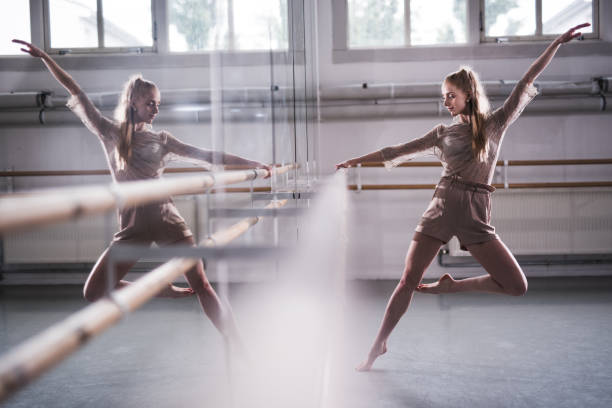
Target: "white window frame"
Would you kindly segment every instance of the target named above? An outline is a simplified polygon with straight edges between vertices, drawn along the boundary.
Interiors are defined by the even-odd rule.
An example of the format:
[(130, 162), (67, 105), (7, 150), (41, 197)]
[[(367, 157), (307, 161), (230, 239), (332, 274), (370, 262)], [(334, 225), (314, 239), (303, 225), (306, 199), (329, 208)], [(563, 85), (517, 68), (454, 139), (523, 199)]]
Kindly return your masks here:
[[(480, 20), (481, 42), (485, 43), (490, 42), (506, 42), (529, 41), (549, 41), (554, 39), (561, 33), (551, 34), (547, 35), (543, 34), (542, 9), (542, 0), (535, 0), (535, 5), (536, 30), (535, 34), (531, 35), (503, 36), (486, 36), (486, 29), (484, 25), (486, 12), (485, 0), (480, 0)], [(599, 0), (592, 0), (592, 33), (587, 33), (583, 35), (583, 39), (599, 39)]]
[[(388, 48), (348, 48), (348, 11), (347, 0), (331, 0), (332, 14), (332, 62), (336, 64), (370, 62), (402, 62), (418, 60), (425, 61), (467, 59), (534, 58), (541, 54), (543, 45), (556, 36), (547, 36), (530, 41), (510, 42), (481, 42), (481, 33), (482, 22), (481, 15), (483, 0), (467, 0), (467, 43), (451, 45), (411, 46)], [(590, 55), (612, 55), (612, 43), (608, 37), (605, 42), (598, 38), (590, 38), (586, 36), (584, 41), (577, 41), (567, 44), (560, 50), (559, 55), (585, 56)], [(599, 22), (602, 10), (598, 2), (597, 18), (593, 20)], [(612, 7), (608, 5), (605, 12), (607, 16), (612, 15)], [(603, 37), (598, 23), (599, 36)], [(612, 27), (607, 26), (608, 32), (612, 31)], [(604, 15), (601, 21), (606, 21)]]
[(51, 28), (49, 0), (43, 0), (43, 9), (44, 45), (45, 51), (52, 55), (57, 54), (61, 55), (68, 54), (90, 54), (94, 53), (98, 54), (121, 53), (151, 53), (156, 52), (156, 40), (157, 36), (156, 31), (156, 9), (154, 6), (155, 0), (149, 0), (151, 6), (152, 42), (152, 46), (109, 47), (104, 46), (103, 0), (96, 0), (97, 8), (97, 33), (98, 47), (68, 47), (70, 48), (61, 47), (55, 48), (51, 47)]
[[(411, 22), (410, 15), (411, 13), (410, 0), (403, 0), (404, 6), (404, 41), (406, 45), (402, 46), (380, 47), (382, 49), (387, 48), (391, 48), (395, 49), (399, 48), (420, 47), (435, 47), (439, 46), (435, 44), (421, 45), (415, 45), (411, 44)], [(349, 48), (349, 41), (348, 34), (349, 30), (348, 19), (348, 0), (341, 0), (341, 2), (334, 0), (332, 0), (334, 4), (333, 7), (337, 7), (337, 10), (342, 14), (346, 16), (346, 20), (345, 24), (346, 30), (346, 44), (348, 49), (357, 50), (366, 48), (368, 47), (363, 47)], [(469, 32), (469, 18), (467, 18), (469, 14), (469, 0), (466, 0), (466, 27)], [(466, 43), (444, 44), (444, 46), (449, 46), (451, 47), (464, 45), (469, 42), (468, 33), (466, 32)]]
[[(161, 68), (205, 67), (210, 65), (211, 55), (210, 51), (186, 52), (169, 52), (167, 0), (151, 0), (154, 36), (154, 47), (101, 48), (73, 48), (69, 53), (61, 52), (61, 48), (51, 50), (64, 69), (111, 69), (119, 67), (130, 69), (139, 69), (150, 66)], [(222, 59), (225, 66), (253, 66), (303, 64), (304, 52), (302, 41), (304, 26), (293, 26), (293, 16), (299, 16), (303, 9), (301, 1), (315, 1), (313, 0), (288, 0), (288, 50), (224, 51), (214, 51), (215, 55)], [(41, 47), (45, 47), (49, 37), (46, 32), (45, 13), (45, 5), (48, 0), (30, 0), (30, 16), (31, 42)], [(25, 54), (0, 56), (0, 71), (34, 71), (42, 69), (39, 62)]]

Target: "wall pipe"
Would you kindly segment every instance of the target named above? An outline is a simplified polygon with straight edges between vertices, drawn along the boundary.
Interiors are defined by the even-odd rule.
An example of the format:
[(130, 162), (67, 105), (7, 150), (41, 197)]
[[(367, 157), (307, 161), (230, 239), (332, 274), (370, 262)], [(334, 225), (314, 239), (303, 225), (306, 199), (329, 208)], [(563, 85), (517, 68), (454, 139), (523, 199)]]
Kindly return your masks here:
[[(174, 258), (124, 288), (111, 292), (109, 296), (95, 302), (5, 353), (0, 360), (0, 402), (67, 357), (90, 340), (123, 318), (126, 314), (135, 310), (152, 298), (170, 283), (196, 265), (200, 258)], [(201, 247), (216, 247), (226, 245), (245, 232), (259, 221), (262, 217), (248, 217), (200, 242)], [(271, 202), (265, 209), (276, 209), (286, 204), (287, 200)]]
[[(416, 117), (444, 117), (448, 115), (438, 98), (433, 99), (413, 99), (336, 101), (322, 103), (319, 108), (321, 121), (378, 120), (393, 118), (400, 119)], [(588, 96), (540, 97), (528, 105), (525, 114), (611, 113), (612, 111), (606, 102), (608, 94), (597, 94)], [(0, 127), (52, 125), (58, 126), (77, 125), (81, 123), (75, 115), (65, 108), (48, 108), (40, 111), (27, 110), (9, 111), (0, 111)], [(197, 123), (208, 124), (212, 121), (209, 106), (195, 105), (184, 109), (177, 107), (163, 107), (156, 123)], [(271, 105), (261, 104), (257, 105), (228, 106), (223, 107), (225, 121), (235, 123), (271, 123)], [(304, 113), (302, 107), (295, 108), (291, 105), (274, 106), (275, 116), (292, 121), (296, 112), (301, 117)], [(499, 106), (503, 101), (502, 99), (490, 98), (494, 107)], [(112, 116), (112, 111), (102, 111), (105, 115)]]
[[(393, 83), (371, 84), (367, 83), (336, 86), (320, 87), (318, 96), (322, 102), (345, 100), (386, 100), (440, 97), (440, 82), (434, 83)], [(276, 101), (305, 101), (300, 92), (294, 94), (293, 88), (276, 85), (272, 87), (227, 88), (222, 90), (223, 101), (228, 103), (253, 104), (269, 103), (272, 95)], [(609, 84), (611, 77), (599, 77), (584, 81), (541, 81), (534, 83), (542, 96), (563, 95), (595, 95), (609, 92)], [(43, 106), (47, 108), (64, 106), (68, 98), (64, 95), (56, 95), (48, 90), (38, 92), (20, 92), (0, 93), (0, 109), (37, 108)], [(211, 89), (202, 89), (191, 88), (187, 89), (179, 89), (161, 90), (164, 105), (189, 105), (196, 104), (209, 105), (211, 101)], [(507, 80), (498, 80), (494, 81), (482, 81), (489, 97), (506, 97), (510, 93), (517, 81)], [(104, 108), (115, 108), (119, 98), (119, 92), (87, 93), (97, 107)], [(41, 95), (46, 95), (45, 99), (41, 101)]]

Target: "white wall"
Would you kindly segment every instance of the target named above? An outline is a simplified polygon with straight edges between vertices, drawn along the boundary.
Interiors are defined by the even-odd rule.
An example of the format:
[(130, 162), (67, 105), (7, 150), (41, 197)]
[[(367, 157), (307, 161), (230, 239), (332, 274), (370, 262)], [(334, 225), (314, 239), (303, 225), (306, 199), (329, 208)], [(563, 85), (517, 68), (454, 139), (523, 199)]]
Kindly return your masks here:
[[(354, 213), (354, 221), (349, 231), (351, 246), (349, 263), (353, 276), (375, 278), (397, 278), (401, 274), (404, 256), (415, 227), (431, 196), (431, 191), (367, 191), (351, 194)], [(447, 74), (465, 63), (480, 73), (482, 81), (518, 80), (531, 63), (532, 59), (518, 58), (475, 60), (474, 59), (394, 62), (367, 62), (334, 64), (332, 57), (332, 11), (330, 2), (319, 2), (319, 53), (321, 86), (325, 87), (351, 84), (440, 82)], [(612, 115), (610, 110), (604, 114), (524, 115), (509, 129), (499, 159), (517, 160), (546, 159), (597, 158), (612, 158)], [(349, 158), (420, 136), (441, 122), (448, 123), (450, 118), (431, 118), (396, 120), (366, 120), (350, 122), (325, 122), (321, 124), (320, 155), (321, 165), (324, 171), (331, 172), (334, 164)], [(596, 76), (612, 76), (612, 56), (556, 57), (539, 79), (545, 81), (570, 80), (588, 80)], [(612, 166), (575, 166), (570, 168), (550, 167), (511, 168), (510, 172), (511, 182), (530, 181), (555, 181), (612, 180)], [(410, 168), (399, 168), (388, 172), (382, 169), (361, 169), (363, 183), (436, 183), (440, 172), (439, 168), (414, 169)], [(594, 267), (528, 267), (528, 275), (598, 273), (610, 273), (611, 266)], [(604, 18), (602, 24), (604, 38), (610, 34), (610, 10), (603, 7)], [(425, 276), (434, 277), (448, 271), (434, 263)], [(453, 274), (468, 275), (483, 272), (477, 269), (450, 270)], [(505, 234), (498, 230), (502, 239)]]
[[(430, 191), (385, 191), (352, 193), (354, 221), (349, 229), (351, 277), (396, 278), (401, 271), (404, 254), (415, 226), (431, 195)], [(332, 17), (330, 1), (318, 1), (318, 56), (320, 85), (324, 87), (360, 83), (399, 83), (436, 82), (462, 64), (470, 65), (479, 72), (483, 80), (517, 80), (529, 65), (532, 59), (524, 58), (390, 62), (370, 62), (333, 64), (332, 59)], [(612, 115), (608, 114), (575, 114), (536, 116), (525, 115), (509, 129), (500, 157), (504, 159), (555, 159), (612, 157), (612, 146), (609, 130), (612, 126)], [(30, 126), (0, 129), (0, 168), (20, 170), (73, 169), (94, 169), (106, 167), (98, 140), (81, 126)], [(421, 135), (441, 121), (438, 117), (400, 120), (368, 120), (349, 122), (336, 121), (320, 123), (319, 164), (324, 173), (331, 173), (335, 162)], [(87, 92), (117, 91), (131, 73), (140, 72), (157, 83), (161, 89), (209, 87), (211, 75), (207, 67), (120, 69), (75, 68), (69, 71)], [(598, 76), (612, 76), (612, 57), (605, 55), (556, 58), (542, 75), (541, 80), (583, 80)], [(271, 160), (269, 147), (269, 124), (244, 124), (227, 128), (227, 149), (260, 160)], [(582, 168), (535, 168), (510, 170), (514, 181), (612, 180), (612, 166)], [(11, 71), (0, 70), (0, 92), (50, 90), (65, 93), (41, 66), (41, 70)], [(440, 169), (363, 170), (363, 183), (436, 183)], [(270, 84), (271, 71), (269, 66), (249, 67), (226, 67), (223, 71), (223, 84), (228, 87), (251, 86), (266, 86)], [(207, 125), (169, 124), (167, 128), (186, 141), (205, 147), (210, 147), (210, 130)], [(608, 270), (607, 265), (594, 268), (529, 268), (532, 274), (555, 272), (568, 273), (597, 273)], [(293, 73), (286, 66), (274, 68), (275, 84), (290, 84)], [(57, 178), (53, 180), (19, 181), (23, 187), (39, 187), (49, 182), (63, 184), (70, 180)], [(603, 5), (604, 17), (602, 28), (605, 38), (610, 38), (610, 10)], [(427, 276), (436, 276), (445, 271), (433, 264)], [(462, 274), (474, 273), (478, 270), (460, 270)]]

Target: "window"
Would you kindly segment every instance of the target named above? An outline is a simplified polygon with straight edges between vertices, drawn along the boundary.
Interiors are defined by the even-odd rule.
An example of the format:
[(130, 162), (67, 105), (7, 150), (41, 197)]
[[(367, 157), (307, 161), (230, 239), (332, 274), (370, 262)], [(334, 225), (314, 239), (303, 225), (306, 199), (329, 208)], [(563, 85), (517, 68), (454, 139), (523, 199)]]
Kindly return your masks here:
[(46, 28), (46, 37), (47, 49), (52, 50), (102, 50), (115, 51), (122, 48), (152, 48), (153, 42), (151, 0), (47, 0), (45, 4)]
[(20, 47), (10, 41), (15, 38), (27, 41), (31, 41), (30, 24), (30, 10), (28, 1), (20, 1), (18, 2), (12, 2), (10, 6), (10, 12), (3, 11), (0, 15), (0, 55), (13, 55), (22, 54)]
[(484, 32), (483, 41), (537, 40), (551, 38), (580, 23), (588, 22), (592, 25), (582, 30), (586, 38), (593, 38), (597, 23), (596, 14), (597, 0), (484, 0)]
[(348, 22), (348, 48), (376, 48), (465, 43), (467, 39), (467, 0), (438, 0), (434, 2), (427, 0), (348, 0), (347, 6)]
[(212, 0), (168, 0), (168, 25), (169, 47), (170, 52), (208, 51), (217, 49), (237, 51), (252, 50), (280, 50), (288, 48), (288, 19), (287, 0), (227, 0), (223, 2)]

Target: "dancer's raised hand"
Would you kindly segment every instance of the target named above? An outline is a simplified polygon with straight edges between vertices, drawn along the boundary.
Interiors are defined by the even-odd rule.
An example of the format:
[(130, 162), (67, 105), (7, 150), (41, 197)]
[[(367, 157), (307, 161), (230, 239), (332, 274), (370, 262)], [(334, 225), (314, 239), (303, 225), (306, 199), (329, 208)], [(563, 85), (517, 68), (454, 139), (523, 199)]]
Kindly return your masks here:
[(12, 42), (24, 45), (28, 48), (21, 48), (21, 51), (25, 52), (29, 54), (34, 57), (42, 58), (48, 55), (42, 50), (36, 46), (28, 42), (21, 40), (17, 39), (13, 39)]
[(582, 32), (578, 31), (578, 32), (575, 31), (581, 29), (579, 28), (587, 27), (591, 25), (590, 23), (583, 23), (573, 27), (564, 33), (560, 35), (557, 39), (557, 42), (562, 44), (570, 41), (581, 36), (582, 36)]

